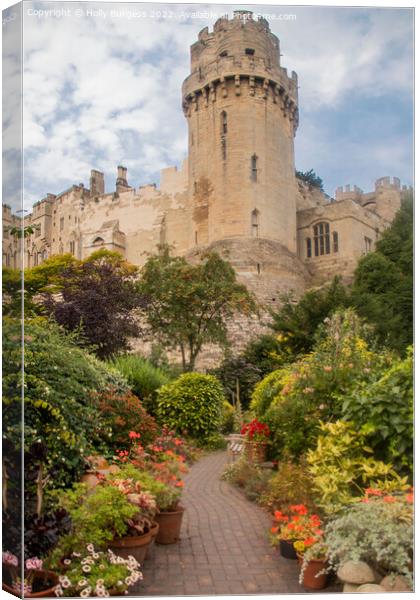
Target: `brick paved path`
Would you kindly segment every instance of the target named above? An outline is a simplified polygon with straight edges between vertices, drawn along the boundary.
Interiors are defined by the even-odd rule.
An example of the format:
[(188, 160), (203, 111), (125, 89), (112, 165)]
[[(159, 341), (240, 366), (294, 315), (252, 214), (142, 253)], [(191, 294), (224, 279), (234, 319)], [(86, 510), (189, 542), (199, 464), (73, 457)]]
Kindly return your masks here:
[(298, 562), (280, 557), (278, 550), (271, 547), (267, 540), (267, 531), (271, 524), (270, 517), (257, 506), (246, 499), (241, 492), (219, 478), (228, 459), (225, 452), (215, 452), (203, 458), (193, 466), (186, 479), (182, 503), (186, 507), (180, 541), (172, 545), (155, 545), (153, 558), (146, 560), (143, 569), (144, 580), (134, 590), (132, 595), (185, 595), (289, 593), (306, 591), (298, 583)]

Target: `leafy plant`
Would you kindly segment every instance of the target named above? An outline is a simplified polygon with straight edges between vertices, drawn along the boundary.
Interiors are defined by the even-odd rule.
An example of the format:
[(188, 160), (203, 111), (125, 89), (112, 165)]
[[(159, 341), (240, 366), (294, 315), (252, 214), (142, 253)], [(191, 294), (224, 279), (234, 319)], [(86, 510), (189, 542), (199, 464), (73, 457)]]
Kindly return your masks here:
[(260, 504), (267, 508), (273, 512), (276, 510), (285, 511), (288, 506), (302, 503), (306, 505), (310, 510), (314, 511), (315, 507), (311, 489), (312, 484), (305, 461), (302, 457), (298, 464), (284, 460), (278, 463), (276, 472), (272, 474), (268, 482), (266, 489), (262, 494), (259, 500)]
[(321, 424), (321, 434), (318, 438), (316, 448), (307, 452), (308, 469), (311, 475), (314, 494), (317, 504), (325, 513), (330, 515), (338, 512), (356, 500), (366, 486), (384, 489), (390, 491), (407, 487), (407, 478), (400, 478), (391, 465), (374, 459), (372, 455), (372, 449), (366, 445), (366, 435), (363, 431), (357, 432), (353, 429), (353, 424), (341, 421)]
[(137, 355), (130, 354), (116, 357), (110, 364), (120, 372), (127, 380), (131, 386), (134, 393), (140, 398), (147, 409), (153, 413), (156, 396), (156, 391), (163, 385), (167, 384), (170, 380), (170, 378), (165, 371), (152, 365), (147, 359)]
[(412, 582), (413, 532), (413, 494), (397, 495), (379, 495), (364, 497), (362, 502), (358, 502), (350, 506), (338, 517), (328, 522), (325, 528), (325, 542), (328, 548), (328, 559), (336, 570), (347, 561), (362, 561), (366, 562), (382, 575), (397, 574), (407, 577), (408, 581)]
[(286, 384), (286, 379), (289, 372), (285, 369), (278, 369), (268, 374), (262, 381), (261, 381), (256, 385), (252, 394), (252, 398), (250, 408), (256, 415), (258, 417), (263, 416), (269, 408), (273, 400), (280, 392)]
[(221, 433), (228, 434), (233, 432), (235, 424), (235, 409), (229, 401), (224, 400), (222, 408), (222, 416)]
[(160, 388), (158, 392), (156, 411), (157, 419), (171, 428), (188, 434), (197, 439), (204, 438), (210, 434), (217, 431), (221, 423), (223, 400), (223, 390), (220, 383), (214, 376), (195, 373), (185, 373), (176, 380)]

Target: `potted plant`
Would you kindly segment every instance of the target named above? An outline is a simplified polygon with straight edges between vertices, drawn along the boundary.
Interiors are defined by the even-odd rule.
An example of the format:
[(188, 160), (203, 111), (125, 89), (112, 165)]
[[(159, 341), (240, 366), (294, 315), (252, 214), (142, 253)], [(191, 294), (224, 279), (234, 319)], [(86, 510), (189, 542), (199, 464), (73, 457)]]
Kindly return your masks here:
[(30, 598), (45, 597), (54, 596), (55, 590), (58, 583), (58, 576), (53, 572), (43, 568), (43, 561), (35, 557), (26, 560), (25, 565), (24, 578), (22, 582), (18, 558), (10, 552), (7, 551), (2, 553), (3, 572), (3, 582), (2, 586), (4, 590), (16, 596)]
[(85, 598), (92, 596), (104, 597), (111, 596), (119, 596), (127, 593), (128, 589), (138, 581), (142, 579), (142, 574), (139, 568), (139, 564), (132, 555), (127, 559), (117, 556), (110, 550), (106, 552), (96, 551), (93, 544), (88, 544), (79, 552), (74, 552), (69, 558), (65, 559), (65, 570), (59, 578), (59, 583), (55, 592), (56, 596), (77, 597)]
[(275, 511), (274, 516), (275, 524), (271, 529), (271, 539), (274, 544), (279, 544), (280, 553), (283, 557), (291, 559), (297, 559), (296, 550), (294, 544), (298, 541), (303, 541), (308, 538), (317, 537), (323, 533), (320, 529), (321, 523), (319, 516), (315, 514), (309, 515), (307, 507), (302, 504), (298, 505), (291, 505), (288, 509), (288, 514), (284, 514), (280, 511)]
[(327, 585), (328, 557), (327, 559), (328, 549), (321, 535), (318, 537), (309, 537), (304, 540), (295, 542), (294, 546), (302, 559), (299, 581), (305, 588), (313, 590), (323, 589)]
[(262, 423), (256, 419), (254, 419), (249, 423), (244, 425), (241, 430), (241, 434), (245, 436), (245, 452), (248, 459), (253, 462), (264, 462), (266, 455), (266, 449), (270, 433), (270, 429), (266, 424)]

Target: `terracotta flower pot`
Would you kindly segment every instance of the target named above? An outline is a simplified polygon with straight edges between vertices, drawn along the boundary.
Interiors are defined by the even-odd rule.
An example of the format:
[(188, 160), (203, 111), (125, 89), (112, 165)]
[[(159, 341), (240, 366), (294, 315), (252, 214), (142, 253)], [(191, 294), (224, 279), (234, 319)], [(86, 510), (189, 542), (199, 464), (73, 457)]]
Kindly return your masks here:
[(303, 575), (303, 581), (302, 583), (305, 588), (312, 589), (316, 590), (325, 588), (327, 584), (327, 574), (325, 573), (317, 576), (322, 570), (326, 568), (328, 562), (324, 559), (311, 559), (306, 565)]
[(116, 554), (127, 560), (131, 554), (141, 565), (144, 562), (148, 546), (152, 539), (152, 533), (151, 531), (139, 536), (128, 536), (121, 538), (116, 538), (109, 544), (109, 548)]
[(266, 455), (267, 442), (261, 441), (262, 442), (246, 440), (245, 443), (245, 452), (246, 456), (250, 462), (256, 463), (260, 463), (265, 461)]
[[(59, 583), (58, 576), (53, 572), (45, 570), (35, 570), (33, 574), (32, 585), (33, 589), (39, 591), (34, 591), (30, 593), (26, 593), (24, 597), (27, 598), (55, 597), (55, 589), (58, 583)], [(3, 564), (3, 576), (2, 589), (15, 596), (20, 598), (21, 596), (20, 592), (16, 590), (9, 584), (4, 581), (4, 579), (8, 579), (6, 574), (8, 569)], [(44, 584), (46, 588), (42, 589)]]
[(157, 523), (159, 524), (159, 530), (155, 541), (159, 544), (171, 544), (179, 541), (182, 519), (184, 512), (184, 507), (178, 506), (176, 510), (169, 512), (161, 512), (157, 514), (155, 518)]
[(294, 540), (280, 540), (279, 549), (280, 551), (280, 555), (288, 559), (292, 559), (296, 560), (298, 558), (294, 546), (293, 547)]
[(156, 522), (154, 522), (150, 530), (152, 537), (150, 544), (147, 546), (145, 560), (150, 559), (153, 555), (153, 551), (157, 535), (158, 535), (159, 528), (159, 524)]

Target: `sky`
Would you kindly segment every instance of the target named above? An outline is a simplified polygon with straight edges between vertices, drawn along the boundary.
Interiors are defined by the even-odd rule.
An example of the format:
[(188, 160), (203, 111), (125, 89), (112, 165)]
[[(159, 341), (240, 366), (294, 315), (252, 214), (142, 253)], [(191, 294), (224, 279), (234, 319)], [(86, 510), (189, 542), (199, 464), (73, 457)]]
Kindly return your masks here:
[[(258, 5), (164, 4), (73, 2), (24, 2), (23, 89), (24, 196), (26, 209), (49, 193), (58, 193), (81, 181), (88, 187), (90, 170), (94, 168), (104, 172), (107, 191), (114, 190), (117, 164), (127, 166), (129, 185), (136, 186), (158, 181), (161, 168), (180, 164), (187, 154), (187, 126), (181, 107), (181, 84), (189, 72), (189, 48), (203, 27), (211, 27), (218, 16), (243, 8), (268, 16), (271, 29), (280, 39), (281, 65), (298, 73), (300, 122), (295, 141), (296, 169), (303, 171), (313, 169), (323, 179), (325, 191), (332, 196), (338, 185), (355, 184), (367, 192), (373, 189), (375, 179), (384, 175), (398, 176), (404, 184), (413, 184), (413, 14), (411, 9), (271, 6)], [(4, 112), (4, 163), (3, 201), (14, 205), (16, 200), (16, 133), (19, 127), (18, 95), (18, 63), (13, 53), (16, 21), (3, 28), (6, 52), (4, 71), (11, 82), (11, 91), (6, 98)]]

